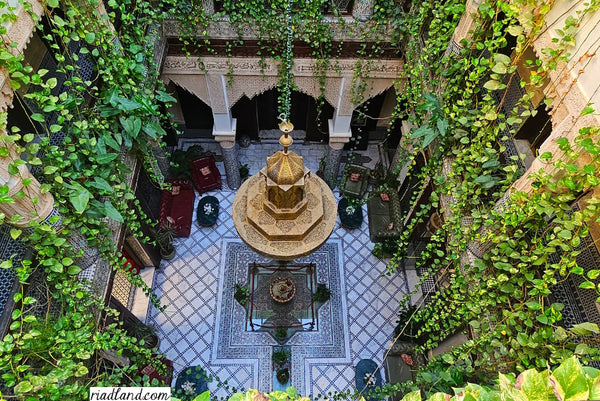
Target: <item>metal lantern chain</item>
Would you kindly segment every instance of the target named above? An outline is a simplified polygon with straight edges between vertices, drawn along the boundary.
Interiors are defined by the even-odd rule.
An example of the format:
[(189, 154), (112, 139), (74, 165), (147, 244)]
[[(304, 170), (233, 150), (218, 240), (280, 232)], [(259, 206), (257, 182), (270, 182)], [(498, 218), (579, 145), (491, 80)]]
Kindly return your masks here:
[(293, 0), (288, 0), (286, 18), (287, 32), (286, 55), (285, 87), (284, 106), (283, 121), (289, 121), (290, 112), (291, 104), (291, 88), (290, 88), (292, 60), (293, 33), (294, 27), (292, 24), (291, 17), (292, 4)]

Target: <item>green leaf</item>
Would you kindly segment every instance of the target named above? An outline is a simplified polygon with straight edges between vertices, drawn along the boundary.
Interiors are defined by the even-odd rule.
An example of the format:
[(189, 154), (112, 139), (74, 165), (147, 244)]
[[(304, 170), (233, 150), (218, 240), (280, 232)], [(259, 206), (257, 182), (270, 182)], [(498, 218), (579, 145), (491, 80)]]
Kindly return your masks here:
[(210, 401), (210, 393), (208, 390), (204, 392), (196, 397), (193, 401)]
[(62, 273), (64, 271), (63, 266), (63, 265), (57, 262), (56, 262), (49, 266), (51, 271), (58, 273)]
[(499, 74), (504, 74), (506, 73), (508, 68), (507, 65), (501, 63), (497, 63), (492, 67), (492, 71)]
[(131, 111), (140, 108), (142, 105), (135, 101), (127, 99), (127, 98), (118, 97), (117, 100), (119, 105), (118, 108), (123, 111)]
[(429, 396), (427, 399), (427, 401), (446, 401), (447, 399), (447, 395), (446, 393), (438, 392), (434, 394)]
[(439, 119), (436, 124), (439, 132), (441, 136), (445, 136), (446, 134), (447, 129), (449, 125), (447, 120), (444, 118), (440, 119)]
[(55, 173), (58, 169), (58, 167), (54, 166), (45, 166), (44, 169), (44, 174), (48, 174), (47, 175)]
[(97, 155), (95, 158), (98, 163), (101, 164), (107, 164), (111, 162), (119, 156), (118, 154), (114, 153), (108, 153), (101, 155)]
[(14, 387), (15, 393), (20, 394), (29, 392), (33, 389), (33, 385), (28, 380), (20, 382)]
[(502, 398), (503, 400), (520, 401), (527, 401), (525, 394), (514, 387), (513, 382), (510, 377), (500, 373), (499, 378), (499, 385), (501, 393), (505, 393)]
[(85, 35), (85, 41), (89, 44), (93, 44), (95, 40), (95, 33), (91, 32), (87, 32)]
[(420, 390), (417, 390), (407, 394), (403, 397), (401, 401), (421, 401), (421, 394)]
[(90, 192), (84, 187), (78, 183), (74, 182), (72, 184), (66, 186), (70, 189), (69, 194), (69, 199), (71, 203), (75, 209), (78, 213), (82, 213), (86, 208), (91, 197)]
[[(121, 147), (117, 141), (113, 138), (111, 134), (103, 134), (102, 137), (105, 143), (113, 149), (119, 152), (121, 151)], [(115, 135), (119, 137), (119, 141), (120, 143), (122, 139), (120, 133), (115, 133)]]
[(176, 99), (164, 91), (158, 90), (156, 92), (156, 99), (162, 102), (167, 102), (176, 103), (177, 101)]
[(522, 26), (517, 24), (518, 25), (511, 25), (507, 27), (507, 31), (510, 35), (514, 36), (518, 36), (523, 33), (523, 28)]
[(118, 210), (112, 205), (110, 201), (105, 201), (104, 204), (106, 216), (116, 221), (123, 223), (125, 221), (124, 220), (122, 216)]
[(597, 369), (589, 367), (582, 367), (585, 373), (588, 378), (588, 383), (590, 391), (589, 394), (589, 400), (596, 400), (600, 399), (600, 375)]
[(510, 65), (512, 61), (510, 57), (504, 54), (500, 53), (496, 53), (493, 55), (493, 59), (495, 63), (501, 63), (506, 65)]
[(539, 310), (541, 309), (541, 305), (539, 302), (535, 301), (530, 301), (526, 303), (526, 305), (529, 309), (534, 310)]
[(285, 391), (291, 399), (295, 399), (295, 398), (297, 395), (297, 391), (294, 387), (288, 386)]
[(599, 275), (600, 277), (600, 269), (593, 269), (587, 272), (587, 274), (589, 279), (592, 280), (596, 279)]
[(502, 262), (495, 262), (493, 266), (500, 270), (509, 271), (511, 268), (512, 270), (512, 265), (508, 263)]
[(147, 133), (148, 135), (154, 139), (157, 139), (166, 135), (165, 131), (159, 123), (155, 121), (150, 121), (150, 122), (144, 125), (143, 127), (143, 131)]
[(528, 401), (546, 401), (552, 399), (554, 399), (552, 389), (548, 380), (549, 375), (547, 371), (537, 372), (534, 368), (521, 373), (517, 378), (515, 387), (519, 388), (527, 398)]
[(424, 125), (423, 125), (414, 130), (412, 134), (411, 135), (412, 138), (417, 138), (425, 136), (429, 134), (430, 134), (431, 131), (434, 131), (426, 124)]
[(53, 77), (51, 78), (49, 78), (46, 83), (47, 86), (52, 89), (55, 88), (58, 82), (57, 83), (57, 78)]
[(572, 235), (572, 233), (570, 231), (566, 230), (561, 230), (558, 234), (559, 237), (567, 240), (571, 239)]
[(39, 113), (35, 113), (30, 116), (34, 121), (42, 122), (41, 123), (45, 122), (45, 119), (43, 115)]
[(563, 362), (559, 367), (555, 369), (550, 378), (551, 383), (555, 393), (561, 400), (568, 401), (572, 401), (587, 400), (589, 395), (589, 390), (587, 380), (579, 362), (575, 356), (572, 357)]
[(90, 186), (104, 191), (111, 192), (113, 191), (113, 189), (109, 183), (104, 179), (100, 177), (94, 177), (94, 182), (90, 182), (88, 185)]
[(589, 114), (593, 114), (595, 112), (594, 108), (589, 105), (582, 110), (581, 115), (582, 116), (588, 115)]
[(515, 289), (514, 285), (510, 283), (506, 283), (501, 287), (501, 291), (505, 293), (510, 294), (514, 293)]
[(79, 266), (75, 265), (68, 266), (67, 273), (71, 275), (75, 275), (79, 274), (82, 270)]
[(507, 86), (506, 85), (498, 81), (494, 80), (489, 80), (484, 84), (484, 88), (491, 91), (494, 90), (498, 90), (503, 89)]
[(10, 233), (12, 239), (15, 240), (21, 235), (22, 231), (22, 230), (14, 228), (11, 228)]
[(47, 2), (48, 6), (52, 8), (56, 8), (60, 6), (59, 1), (60, 0), (48, 0)]
[(575, 348), (574, 353), (577, 355), (584, 355), (589, 354), (589, 349), (588, 345), (584, 343), (579, 343)]
[(594, 283), (590, 281), (584, 281), (586, 282), (582, 282), (579, 286), (579, 288), (586, 289), (595, 289), (596, 287)]
[(597, 324), (589, 322), (585, 322), (583, 323), (574, 325), (574, 326), (569, 329), (572, 332), (578, 335), (582, 335), (585, 336), (593, 334), (599, 334), (600, 330)]

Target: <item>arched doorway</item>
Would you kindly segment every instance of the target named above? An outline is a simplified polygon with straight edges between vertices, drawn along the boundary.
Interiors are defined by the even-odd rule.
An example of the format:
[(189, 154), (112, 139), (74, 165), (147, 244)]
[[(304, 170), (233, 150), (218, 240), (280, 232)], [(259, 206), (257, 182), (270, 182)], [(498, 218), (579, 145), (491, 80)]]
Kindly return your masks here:
[(388, 137), (387, 131), (390, 120), (385, 118), (391, 115), (396, 102), (395, 88), (391, 87), (381, 93), (367, 100), (356, 108), (353, 112), (351, 125), (352, 139), (345, 147), (345, 149), (366, 150), (369, 141), (382, 141)]
[[(278, 129), (279, 120), (278, 103), (279, 91), (274, 88), (250, 99), (244, 96), (234, 104), (231, 109), (232, 117), (237, 119), (237, 125), (236, 134), (238, 138), (244, 134), (254, 140), (259, 140), (259, 132)], [(290, 120), (294, 125), (294, 129), (306, 132), (305, 140), (309, 141), (324, 142), (328, 141), (328, 120), (333, 118), (334, 109), (329, 103), (324, 102), (319, 113), (316, 100), (310, 96), (293, 90), (291, 98), (291, 111)]]
[(177, 85), (175, 85), (185, 123), (185, 127), (179, 127), (184, 133), (184, 137), (191, 138), (212, 138), (212, 134), (214, 121), (211, 107), (205, 103), (195, 95), (183, 89)]

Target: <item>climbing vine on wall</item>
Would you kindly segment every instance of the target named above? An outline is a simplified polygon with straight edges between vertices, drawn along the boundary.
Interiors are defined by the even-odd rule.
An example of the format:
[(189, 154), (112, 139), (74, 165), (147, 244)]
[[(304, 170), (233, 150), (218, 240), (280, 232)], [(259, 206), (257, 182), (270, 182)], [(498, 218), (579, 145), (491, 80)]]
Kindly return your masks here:
[[(0, 52), (0, 63), (13, 89), (28, 88), (24, 97), (35, 111), (29, 116), (35, 132), (26, 132), (17, 126), (7, 126), (6, 113), (2, 113), (0, 121), (4, 134), (1, 138), (0, 156), (9, 161), (8, 172), (14, 179), (21, 180), (25, 189), (10, 197), (7, 184), (2, 187), (1, 203), (13, 203), (18, 198), (30, 199), (35, 211), (38, 200), (29, 190), (32, 180), (22, 175), (21, 165), (38, 166), (42, 193), (51, 192), (59, 215), (42, 222), (34, 219), (26, 229), (13, 228), (10, 233), (14, 240), (22, 241), (34, 256), (17, 264), (11, 258), (0, 263), (1, 268), (14, 268), (19, 284), (8, 333), (0, 343), (0, 372), (6, 395), (24, 399), (87, 399), (89, 385), (128, 385), (142, 382), (138, 369), (152, 362), (159, 370), (164, 368), (142, 342), (128, 334), (118, 323), (116, 312), (105, 306), (102, 292), (79, 277), (83, 252), (73, 239), (75, 233), (84, 238), (88, 247), (97, 249), (101, 258), (151, 295), (138, 276), (134, 276), (124, 267), (113, 238), (118, 222), (147, 242), (140, 228), (145, 217), (127, 181), (127, 175), (132, 173), (125, 161), (125, 154), (131, 152), (144, 161), (155, 160), (153, 150), (165, 132), (162, 126), (168, 117), (162, 111), (174, 100), (159, 84), (156, 66), (152, 65), (153, 37), (150, 28), (167, 16), (163, 10), (173, 5), (167, 2), (154, 3), (122, 1), (108, 1), (109, 15), (101, 14), (95, 1), (69, 1), (49, 0), (42, 8), (43, 16), (33, 15), (33, 9), (27, 1), (20, 3), (36, 22), (40, 16), (47, 20), (46, 30), (39, 19), (38, 33), (46, 42), (58, 67), (51, 76), (46, 70), (32, 68), (5, 36)], [(112, 352), (130, 358), (131, 364), (123, 367), (101, 357), (102, 352)], [(41, 276), (43, 298), (27, 291), (33, 275)], [(79, 63), (84, 58), (95, 65), (92, 78), (84, 78)], [(122, 26), (116, 33), (112, 25), (118, 15)], [(15, 10), (9, 10), (10, 20), (16, 20)], [(153, 303), (160, 308), (158, 300), (152, 295)], [(11, 222), (15, 223), (20, 216), (11, 216)], [(15, 96), (13, 102), (20, 102), (23, 98)], [(159, 178), (155, 170), (150, 174)]]
[[(417, 378), (417, 384), (428, 389), (433, 385), (445, 390), (471, 379), (486, 383), (492, 371), (516, 371), (556, 364), (569, 355), (578, 354), (585, 362), (598, 359), (597, 326), (588, 322), (574, 327), (563, 327), (562, 304), (550, 301), (554, 285), (572, 275), (583, 276), (582, 288), (596, 289), (597, 270), (586, 273), (576, 264), (581, 240), (588, 235), (588, 225), (599, 221), (598, 197), (592, 193), (600, 182), (596, 174), (600, 170), (598, 126), (581, 128), (575, 139), (558, 138), (559, 153), (540, 154), (545, 166), (534, 174), (531, 192), (513, 191), (498, 204), (521, 173), (516, 156), (503, 160), (506, 142), (527, 117), (536, 113), (530, 104), (535, 92), (548, 80), (549, 72), (565, 65), (581, 20), (598, 9), (598, 2), (591, 2), (565, 21), (553, 46), (542, 51), (547, 57), (530, 63), (531, 77), (526, 77), (529, 90), (506, 115), (502, 107), (509, 80), (521, 80), (515, 71), (529, 45), (545, 30), (545, 18), (552, 6), (524, 2), (483, 1), (479, 6), (471, 37), (463, 41), (457, 53), (447, 51), (463, 3), (415, 2), (407, 13), (395, 13), (404, 23), (400, 41), (405, 44), (406, 58), (405, 71), (401, 78), (405, 86), (398, 99), (397, 115), (410, 121), (416, 128), (410, 132), (415, 153), (425, 151), (428, 157), (427, 165), (417, 172), (411, 164), (408, 175), (417, 174), (421, 183), (411, 201), (413, 213), (397, 245), (398, 249), (388, 266), (390, 274), (398, 268), (412, 239), (414, 229), (437, 209), (445, 210), (443, 227), (434, 233), (424, 251), (418, 255), (416, 267), (430, 270), (422, 279), (434, 278), (441, 289), (411, 318), (420, 328), (419, 335), (427, 339), (419, 351), (430, 350), (456, 331), (468, 331), (474, 339), (431, 361)], [(508, 37), (513, 37), (516, 45), (512, 57), (506, 56)], [(420, 194), (427, 184), (433, 189), (429, 199), (420, 199)], [(433, 98), (426, 93), (433, 93), (441, 109), (430, 106)], [(582, 111), (582, 117), (595, 111), (589, 106)]]

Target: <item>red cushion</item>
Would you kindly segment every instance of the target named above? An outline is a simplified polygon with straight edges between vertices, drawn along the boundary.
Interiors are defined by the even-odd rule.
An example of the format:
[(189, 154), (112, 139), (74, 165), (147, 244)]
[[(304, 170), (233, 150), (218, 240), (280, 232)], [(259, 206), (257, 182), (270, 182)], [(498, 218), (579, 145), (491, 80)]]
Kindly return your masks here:
[(351, 173), (350, 176), (350, 181), (357, 182), (358, 182), (360, 177), (360, 173)]
[(190, 163), (190, 164), (194, 185), (200, 194), (214, 189), (221, 189), (221, 176), (219, 171), (216, 166), (214, 157), (212, 156), (201, 158)]
[(186, 180), (172, 180), (172, 186), (179, 186), (179, 194), (175, 195), (169, 190), (163, 190), (162, 193), (159, 215), (159, 226), (165, 225), (169, 216), (173, 220), (173, 224), (175, 229), (174, 237), (188, 237), (191, 231), (195, 194), (192, 186), (190, 182)]

